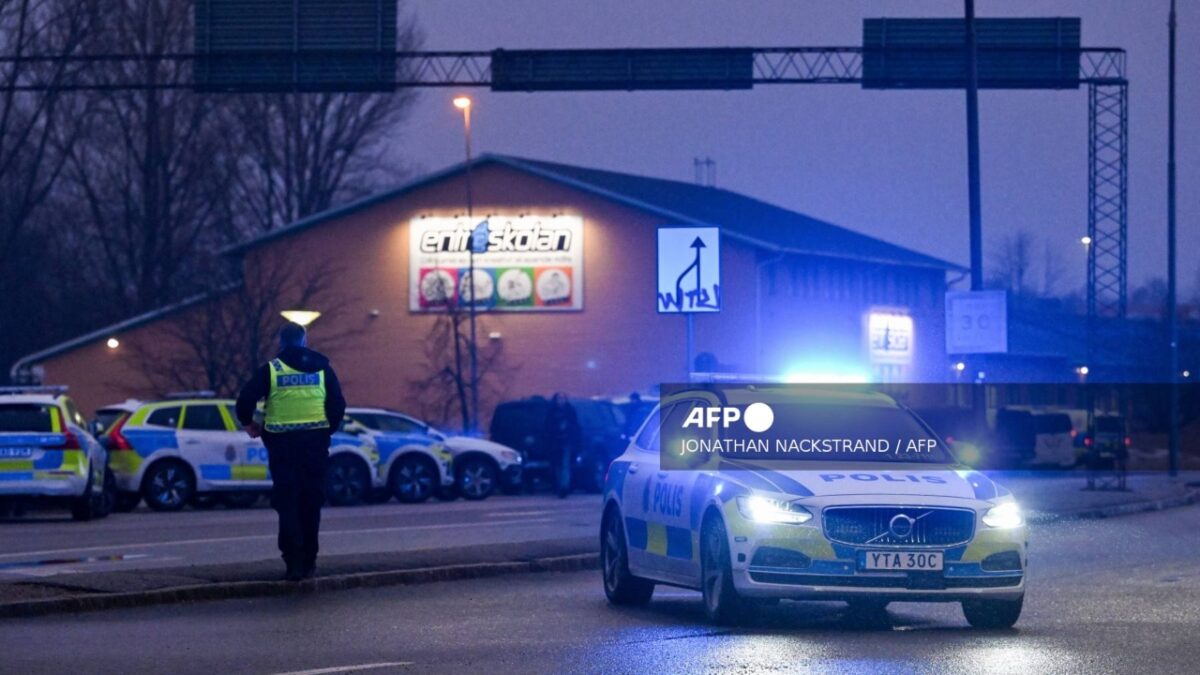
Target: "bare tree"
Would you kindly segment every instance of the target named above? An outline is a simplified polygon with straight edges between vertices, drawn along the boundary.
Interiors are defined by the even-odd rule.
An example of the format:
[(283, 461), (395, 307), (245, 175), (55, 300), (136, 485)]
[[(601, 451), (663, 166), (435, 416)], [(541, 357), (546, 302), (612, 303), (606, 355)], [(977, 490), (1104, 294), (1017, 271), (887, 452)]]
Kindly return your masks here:
[[(112, 89), (97, 93), (91, 101), (86, 136), (70, 150), (66, 177), (76, 219), (87, 227), (84, 243), (90, 253), (82, 262), (93, 264), (92, 275), (129, 312), (155, 308), (193, 289), (192, 280), (201, 253), (219, 245), (219, 224), (227, 219), (229, 174), (224, 142), (231, 125), (217, 97), (195, 95), (183, 89), (121, 87), (133, 83), (171, 87), (189, 82), (189, 64), (150, 58), (124, 67)], [(191, 4), (165, 0), (104, 0), (101, 23), (86, 45), (89, 52), (125, 52), (153, 57), (187, 48), (191, 34)]]
[[(472, 420), (479, 420), (478, 412), (471, 409), (472, 389), (479, 388), (480, 400), (498, 400), (504, 393), (505, 382), (515, 373), (514, 368), (504, 362), (501, 342), (488, 340), (478, 346), (476, 379), (472, 382), (469, 363), (470, 354), (469, 309), (457, 300), (458, 296), (452, 288), (443, 287), (440, 297), (445, 298), (433, 324), (424, 341), (424, 352), (429, 374), (411, 381), (411, 387), (421, 407), (420, 414), (425, 418), (440, 424), (447, 424), (455, 417), (459, 418), (462, 430), (469, 430)], [(488, 335), (485, 312), (482, 316), (477, 315), (477, 334)]]
[[(230, 138), (237, 156), (235, 201), (238, 205), (236, 229), (241, 235), (252, 235), (271, 230), (371, 192), (399, 176), (401, 169), (387, 151), (395, 146), (399, 130), (417, 96), (412, 89), (382, 94), (354, 93), (303, 93), (247, 95), (232, 102), (238, 123), (237, 133)], [(423, 38), (413, 19), (405, 19), (397, 27), (397, 48), (403, 52), (419, 49)]]
[[(44, 268), (63, 261), (57, 230), (50, 228), (45, 205), (65, 165), (64, 147), (70, 147), (79, 136), (77, 104), (60, 89), (74, 67), (59, 58), (77, 53), (93, 19), (87, 4), (58, 0), (0, 0), (0, 54), (7, 58), (0, 65), (0, 317), (14, 319), (0, 328), (0, 366), (48, 339), (61, 339), (65, 327), (58, 320), (71, 296), (62, 294), (62, 284), (42, 284), (32, 280), (45, 277)], [(19, 91), (16, 85), (35, 81), (47, 87), (41, 91)], [(25, 57), (50, 57), (46, 60), (25, 61)]]
[(193, 306), (164, 323), (165, 338), (177, 346), (164, 352), (161, 344), (136, 343), (133, 352), (153, 387), (158, 390), (209, 390), (228, 396), (235, 395), (246, 377), (275, 353), (282, 310), (298, 307), (322, 308), (323, 325), (340, 326), (336, 332), (323, 331), (322, 348), (336, 350), (338, 344), (360, 331), (360, 327), (348, 325), (340, 313), (349, 300), (335, 292), (335, 281), (340, 271), (330, 263), (299, 267), (288, 264), (281, 258), (263, 256), (249, 265), (238, 282), (213, 284)]
[(1032, 294), (1033, 290), (1030, 285), (1030, 278), (1033, 272), (1033, 253), (1035, 245), (1034, 238), (1028, 231), (1021, 230), (1004, 236), (993, 247), (994, 252), (989, 277), (989, 285), (1006, 289), (1018, 296)]

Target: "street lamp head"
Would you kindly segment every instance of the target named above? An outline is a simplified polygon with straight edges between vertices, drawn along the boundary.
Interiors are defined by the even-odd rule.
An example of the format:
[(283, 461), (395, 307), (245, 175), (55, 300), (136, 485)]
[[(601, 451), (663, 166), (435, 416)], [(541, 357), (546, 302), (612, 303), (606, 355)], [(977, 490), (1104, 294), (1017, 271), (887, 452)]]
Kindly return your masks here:
[(1092, 237), (1085, 235), (1080, 238), (1080, 243), (1085, 246), (1089, 246), (1092, 242)]
[(472, 104), (472, 100), (466, 96), (459, 96), (453, 99), (453, 103), (455, 107), (461, 110), (469, 109)]

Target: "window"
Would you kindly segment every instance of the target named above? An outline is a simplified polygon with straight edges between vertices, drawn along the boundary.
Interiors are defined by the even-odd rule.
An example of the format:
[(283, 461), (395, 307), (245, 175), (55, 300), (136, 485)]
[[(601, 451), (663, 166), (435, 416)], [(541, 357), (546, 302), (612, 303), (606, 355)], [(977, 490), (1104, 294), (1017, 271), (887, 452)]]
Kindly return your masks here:
[(660, 428), (660, 408), (656, 407), (643, 425), (635, 441), (636, 446), (644, 450), (655, 452), (658, 450), (658, 436)]
[(147, 419), (146, 425), (177, 428), (181, 411), (181, 406), (172, 406), (158, 409), (152, 412)]
[(188, 405), (184, 417), (183, 428), (190, 430), (213, 431), (227, 431), (228, 429), (218, 406), (214, 404)]
[(372, 430), (394, 433), (423, 433), (427, 430), (426, 426), (418, 422), (402, 416), (377, 413), (348, 413), (351, 418)]
[(53, 430), (54, 410), (52, 406), (36, 404), (11, 404), (0, 406), (0, 432), (40, 432), (47, 433)]

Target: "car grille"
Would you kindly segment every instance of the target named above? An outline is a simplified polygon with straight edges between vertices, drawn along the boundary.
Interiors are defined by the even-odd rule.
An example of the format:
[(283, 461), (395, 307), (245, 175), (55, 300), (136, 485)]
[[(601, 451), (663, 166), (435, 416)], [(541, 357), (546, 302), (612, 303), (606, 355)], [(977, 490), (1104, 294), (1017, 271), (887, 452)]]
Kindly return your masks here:
[[(972, 538), (975, 521), (975, 512), (967, 509), (915, 507), (832, 507), (824, 510), (823, 518), (825, 535), (829, 540), (844, 544), (874, 546), (953, 546), (968, 542)], [(900, 537), (893, 532), (892, 523), (897, 516), (905, 516), (901, 520), (912, 519), (906, 535), (903, 527), (898, 527)]]

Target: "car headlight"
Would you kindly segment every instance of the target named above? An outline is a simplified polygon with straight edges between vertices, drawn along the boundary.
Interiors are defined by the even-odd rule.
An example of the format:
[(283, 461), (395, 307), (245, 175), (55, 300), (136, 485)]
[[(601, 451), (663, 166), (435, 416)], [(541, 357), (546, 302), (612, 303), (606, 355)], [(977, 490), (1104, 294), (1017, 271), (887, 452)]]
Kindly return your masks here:
[(801, 505), (782, 500), (769, 498), (757, 495), (739, 496), (737, 500), (738, 509), (742, 516), (750, 521), (762, 523), (791, 524), (800, 524), (805, 523), (812, 519), (812, 513)]
[(1024, 519), (1019, 506), (1015, 501), (1009, 501), (996, 506), (988, 510), (984, 515), (982, 519), (983, 523), (990, 527), (998, 529), (1009, 529), (1018, 527), (1024, 524)]
[(505, 450), (498, 453), (503, 460), (509, 463), (521, 463), (521, 457), (517, 452), (509, 450)]

